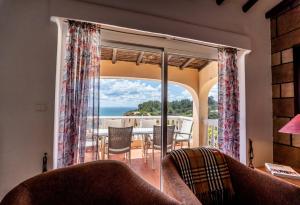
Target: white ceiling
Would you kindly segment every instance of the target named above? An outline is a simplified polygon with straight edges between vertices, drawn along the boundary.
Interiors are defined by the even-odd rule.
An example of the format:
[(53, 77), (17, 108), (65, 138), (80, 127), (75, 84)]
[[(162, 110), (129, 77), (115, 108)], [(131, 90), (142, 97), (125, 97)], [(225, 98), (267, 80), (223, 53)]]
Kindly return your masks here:
[[(92, 2), (98, 4), (110, 6), (118, 8), (130, 10), (147, 14), (160, 15), (168, 17), (174, 17), (187, 14), (186, 12), (190, 12), (199, 11), (204, 12), (206, 7), (215, 8), (217, 13), (219, 8), (220, 9), (228, 7), (232, 7), (239, 8), (239, 10), (242, 14), (242, 6), (249, 0), (226, 0), (219, 6), (217, 5), (215, 0), (150, 0), (152, 1), (146, 0), (80, 0), (78, 1)], [(258, 11), (264, 13), (282, 1), (280, 0), (260, 0), (251, 8), (250, 12)], [(213, 12), (215, 11), (210, 10), (205, 12)], [(175, 15), (173, 14), (178, 13)]]
[[(253, 21), (254, 18), (260, 21), (265, 21), (265, 13), (279, 3), (282, 0), (259, 0), (246, 14), (242, 10), (242, 5), (248, 0), (225, 0), (220, 6), (216, 4), (216, 0), (76, 0), (78, 1), (87, 2), (91, 4), (107, 6), (121, 9), (144, 14), (166, 18), (177, 21), (179, 21), (199, 26), (204, 26), (212, 28), (218, 28), (226, 31), (230, 31), (241, 34), (247, 33), (247, 23)], [(246, 28), (236, 30), (236, 24), (244, 24)]]

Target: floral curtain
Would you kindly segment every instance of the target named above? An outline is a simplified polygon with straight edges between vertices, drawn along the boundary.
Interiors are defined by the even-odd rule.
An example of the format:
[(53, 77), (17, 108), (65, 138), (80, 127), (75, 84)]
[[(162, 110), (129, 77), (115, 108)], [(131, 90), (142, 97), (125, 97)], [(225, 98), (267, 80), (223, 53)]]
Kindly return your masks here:
[(230, 48), (224, 48), (218, 50), (218, 111), (219, 115), (218, 136), (218, 144), (220, 149), (225, 153), (239, 160), (239, 140), (240, 136), (239, 129), (239, 84), (238, 79), (237, 56), (237, 50)]
[(96, 156), (96, 142), (97, 142), (94, 131), (99, 127), (99, 114), (100, 66), (100, 27), (96, 25), (82, 22), (69, 21), (65, 48), (66, 50), (64, 66), (62, 72), (60, 99), (59, 131), (58, 136), (58, 167), (62, 167), (85, 162), (86, 144), (90, 141), (89, 147), (91, 147), (92, 159)]

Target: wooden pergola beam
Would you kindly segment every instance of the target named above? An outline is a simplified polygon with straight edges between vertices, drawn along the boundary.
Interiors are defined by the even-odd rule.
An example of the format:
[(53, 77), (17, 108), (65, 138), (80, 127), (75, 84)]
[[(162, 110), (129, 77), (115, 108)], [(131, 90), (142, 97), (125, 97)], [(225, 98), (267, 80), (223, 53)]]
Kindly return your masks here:
[(113, 48), (112, 62), (114, 65), (116, 63), (117, 59), (117, 48)]
[(180, 66), (180, 69), (184, 69), (185, 67), (189, 67), (187, 66), (195, 60), (195, 58), (191, 58), (187, 60), (184, 64)]
[(143, 50), (142, 52), (140, 52), (136, 62), (136, 65), (139, 65), (142, 61), (144, 54)]
[(212, 61), (208, 61), (204, 63), (198, 68), (198, 71), (200, 71), (210, 63)]
[(216, 0), (216, 4), (219, 5), (220, 5), (225, 1), (223, 0)]
[(243, 5), (242, 9), (244, 13), (245, 13), (251, 9), (258, 0), (249, 0)]

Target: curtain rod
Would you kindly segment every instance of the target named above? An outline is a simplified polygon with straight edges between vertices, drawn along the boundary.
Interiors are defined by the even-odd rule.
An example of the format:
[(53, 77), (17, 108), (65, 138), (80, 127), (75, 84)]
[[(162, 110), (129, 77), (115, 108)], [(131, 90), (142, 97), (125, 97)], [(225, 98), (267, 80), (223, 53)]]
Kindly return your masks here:
[[(150, 46), (137, 44), (122, 42), (118, 42), (104, 41), (108, 43), (119, 44), (125, 45), (125, 46), (126, 47), (122, 47), (114, 45), (101, 45), (102, 48), (115, 48), (127, 50), (136, 50), (134, 49), (129, 49), (126, 45), (129, 46), (135, 46), (147, 48), (161, 49), (161, 48)], [(168, 55), (178, 55), (190, 58), (193, 57), (197, 58), (198, 59), (210, 61), (217, 61), (217, 59), (213, 58), (204, 58), (200, 56), (189, 54), (184, 54), (177, 52), (172, 51), (168, 53), (170, 54)], [(77, 20), (69, 19), (59, 17), (57, 18), (63, 19), (63, 22), (68, 23), (69, 20), (73, 21), (77, 21), (87, 23), (93, 23), (98, 25), (102, 25), (100, 23), (96, 23), (88, 21)], [(111, 29), (101, 28), (101, 30), (104, 30), (116, 32), (130, 34), (143, 36), (147, 36), (147, 35), (137, 34), (126, 32), (119, 31)], [(155, 37), (164, 39), (166, 39), (160, 36), (151, 36), (149, 34), (148, 37)], [(184, 51), (186, 50), (176, 49), (174, 50), (179, 51)], [(193, 44), (192, 42), (188, 42), (188, 43), (192, 43)], [(150, 52), (152, 51), (147, 51)], [(208, 45), (207, 47), (209, 47)]]

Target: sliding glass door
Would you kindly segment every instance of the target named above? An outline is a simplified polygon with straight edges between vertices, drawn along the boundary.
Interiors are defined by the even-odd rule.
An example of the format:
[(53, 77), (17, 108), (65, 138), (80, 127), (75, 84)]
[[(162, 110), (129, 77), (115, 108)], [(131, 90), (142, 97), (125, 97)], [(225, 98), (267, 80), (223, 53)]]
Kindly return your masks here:
[[(167, 124), (169, 127), (174, 126), (174, 132), (173, 145), (172, 149), (199, 147), (200, 145), (205, 144), (204, 139), (206, 128), (201, 123), (206, 121), (205, 117), (207, 114), (207, 105), (208, 99), (206, 95), (206, 89), (212, 84), (210, 81), (216, 78), (215, 70), (207, 67), (209, 61), (198, 56), (202, 54), (188, 52), (181, 50), (168, 50), (168, 66), (166, 66), (168, 71), (168, 97)], [(168, 144), (172, 144), (170, 139)]]
[[(101, 49), (100, 82), (100, 93), (99, 122), (100, 126), (97, 134), (98, 138), (98, 159), (106, 160), (108, 159), (119, 160), (129, 165), (134, 171), (151, 184), (160, 189), (161, 179), (160, 171), (162, 158), (169, 152), (175, 149), (187, 147), (195, 147), (200, 146), (199, 137), (199, 96), (198, 91), (200, 71), (203, 66), (206, 66), (207, 61), (196, 57), (171, 51), (167, 51), (162, 48), (156, 48), (124, 43), (103, 41)], [(118, 141), (118, 138), (123, 139), (128, 138), (127, 143), (123, 141), (116, 144), (112, 143)], [(127, 131), (131, 137), (126, 136)]]
[[(92, 142), (97, 140), (97, 159), (106, 160), (117, 160), (127, 164), (139, 175), (155, 187), (160, 188), (160, 169), (161, 159), (167, 151), (164, 145), (166, 144), (167, 126), (167, 68), (166, 55), (162, 49), (129, 44), (103, 41), (101, 48), (100, 79), (95, 85), (100, 87), (99, 91), (99, 105), (91, 105), (90, 109), (99, 110), (97, 116), (90, 116), (91, 121), (96, 118), (99, 125), (96, 131), (92, 125), (87, 133), (92, 133), (90, 137)], [(87, 146), (86, 161), (93, 160), (92, 154)]]
[[(167, 122), (168, 126), (174, 129), (173, 132), (173, 136), (172, 147), (168, 150), (172, 150), (182, 148), (191, 147), (196, 143), (193, 143), (193, 137), (194, 126), (196, 115), (195, 107), (197, 103), (197, 97), (196, 92), (198, 88), (198, 70), (192, 67), (194, 62), (195, 58), (170, 51), (168, 57), (168, 74), (169, 72), (168, 81), (168, 101)], [(171, 140), (169, 140), (170, 145)]]

